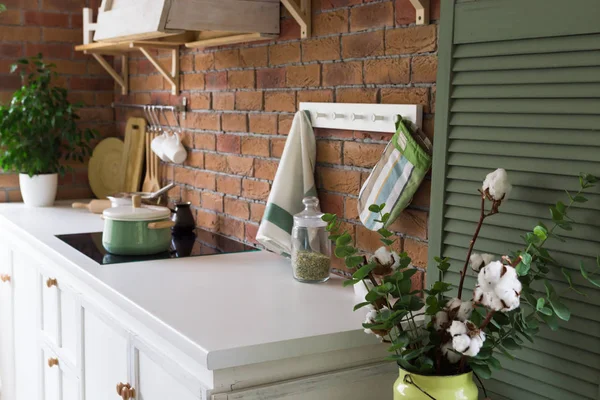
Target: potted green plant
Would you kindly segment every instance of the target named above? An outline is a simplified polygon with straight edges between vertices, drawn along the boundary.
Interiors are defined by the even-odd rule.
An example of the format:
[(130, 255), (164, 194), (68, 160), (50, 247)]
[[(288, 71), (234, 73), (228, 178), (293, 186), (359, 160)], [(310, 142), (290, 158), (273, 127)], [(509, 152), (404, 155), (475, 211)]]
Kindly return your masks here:
[[(417, 270), (409, 268), (411, 260), (406, 253), (398, 254), (390, 249), (394, 242), (394, 234), (382, 228), (378, 231), (384, 245), (369, 259), (351, 245), (351, 235), (339, 231), (340, 224), (334, 214), (323, 215), (336, 246), (335, 253), (354, 272), (344, 285), (354, 285), (362, 300), (354, 309), (368, 309), (363, 327), (367, 333), (374, 334), (389, 344), (390, 358), (398, 364), (400, 372), (394, 387), (394, 399), (453, 399), (476, 400), (479, 393), (472, 376), (479, 380), (486, 397), (482, 379), (490, 378), (493, 370), (501, 369), (500, 356), (512, 358), (511, 352), (519, 349), (525, 340), (533, 342), (541, 324), (547, 325), (553, 331), (558, 329), (559, 320), (569, 321), (570, 313), (548, 276), (552, 269), (558, 268), (566, 283), (567, 290), (582, 294), (573, 284), (571, 273), (556, 262), (544, 245), (550, 240), (566, 241), (558, 234), (560, 230), (571, 231), (575, 224), (569, 213), (574, 204), (581, 204), (587, 201), (584, 192), (597, 182), (597, 178), (588, 174), (579, 175), (580, 189), (576, 192), (566, 191), (566, 202), (559, 201), (550, 208), (553, 226), (549, 227), (540, 222), (523, 236), (523, 247), (507, 255), (480, 254), (473, 252), (481, 227), (486, 219), (500, 213), (501, 205), (507, 201), (511, 188), (506, 171), (499, 169), (487, 175), (479, 191), (481, 196), (480, 217), (466, 255), (455, 297), (449, 298), (446, 294), (453, 290), (452, 284), (444, 281), (443, 275), (451, 266), (448, 259), (434, 258), (440, 273), (440, 279), (425, 290), (412, 290), (410, 280)], [(589, 272), (582, 263), (580, 269), (582, 277), (593, 285), (600, 288), (600, 280), (595, 277), (600, 271), (600, 256), (593, 272)], [(378, 214), (378, 222), (384, 223), (389, 217), (384, 205), (371, 205), (370, 211)], [(468, 294), (464, 289), (469, 265), (477, 277), (477, 282)], [(427, 273), (434, 274), (432, 265)]]
[(70, 160), (82, 162), (91, 152), (90, 141), (96, 136), (96, 132), (90, 129), (79, 129), (78, 124), (79, 117), (76, 111), (82, 106), (72, 104), (67, 100), (68, 94), (66, 89), (52, 84), (57, 75), (54, 64), (45, 63), (41, 54), (27, 59), (21, 59), (11, 67), (11, 73), (20, 73), (24, 85), (15, 92), (9, 105), (0, 107), (0, 167), (5, 171), (12, 171), (20, 173), (19, 178), (21, 193), (25, 204), (32, 206), (51, 206), (56, 198), (58, 174), (63, 175), (71, 168), (63, 163)]

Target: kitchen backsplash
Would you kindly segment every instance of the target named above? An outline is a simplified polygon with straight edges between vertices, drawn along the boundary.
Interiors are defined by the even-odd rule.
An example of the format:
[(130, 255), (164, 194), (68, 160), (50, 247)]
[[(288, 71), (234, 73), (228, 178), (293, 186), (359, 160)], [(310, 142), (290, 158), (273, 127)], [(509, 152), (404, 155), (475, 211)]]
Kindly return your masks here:
[[(95, 0), (2, 0), (1, 3), (6, 5), (7, 10), (0, 14), (0, 105), (9, 102), (14, 90), (20, 87), (20, 79), (18, 75), (9, 73), (11, 64), (20, 58), (36, 55), (41, 52), (46, 60), (55, 64), (61, 77), (60, 84), (69, 90), (69, 97), (72, 102), (83, 102), (88, 106), (79, 113), (82, 119), (82, 125), (92, 127), (98, 130), (102, 136), (115, 135), (114, 114), (110, 106), (114, 96), (114, 82), (92, 57), (74, 52), (73, 46), (82, 41), (82, 7), (98, 7), (100, 2)], [(84, 164), (72, 163), (73, 171), (59, 179), (58, 199), (88, 198), (92, 196), (87, 180), (87, 169)], [(18, 185), (18, 174), (0, 173), (0, 202), (22, 201)]]
[[(285, 14), (281, 21), (282, 35), (277, 41), (231, 46), (203, 51), (184, 51), (181, 60), (183, 90), (181, 96), (170, 96), (166, 83), (145, 59), (130, 61), (131, 93), (128, 97), (117, 96), (117, 102), (179, 104), (183, 95), (190, 100), (190, 110), (183, 124), (185, 131), (184, 143), (191, 152), (185, 166), (165, 165), (163, 175), (165, 181), (173, 180), (179, 185), (169, 193), (172, 201), (190, 201), (196, 209), (198, 225), (253, 244), (294, 113), (302, 101), (372, 103), (408, 103), (424, 105), (424, 130), (432, 138), (437, 62), (437, 20), (439, 16), (439, 1), (432, 1), (432, 25), (414, 26), (415, 14), (409, 0), (365, 2), (354, 0), (315, 0), (313, 4), (313, 38), (300, 41), (298, 24)], [(317, 181), (323, 210), (343, 215), (345, 226), (353, 235), (359, 248), (370, 252), (380, 246), (377, 233), (369, 231), (358, 222), (356, 204), (358, 191), (392, 135), (340, 130), (317, 130)], [(396, 246), (409, 252), (418, 267), (425, 268), (427, 253), (427, 228), (430, 181), (426, 180), (411, 205), (392, 227), (399, 236)], [(137, 113), (122, 110), (117, 112), (118, 127), (123, 131), (126, 118)], [(417, 276), (415, 284), (420, 285), (421, 276)], [(165, 54), (163, 60), (166, 64), (170, 60)]]

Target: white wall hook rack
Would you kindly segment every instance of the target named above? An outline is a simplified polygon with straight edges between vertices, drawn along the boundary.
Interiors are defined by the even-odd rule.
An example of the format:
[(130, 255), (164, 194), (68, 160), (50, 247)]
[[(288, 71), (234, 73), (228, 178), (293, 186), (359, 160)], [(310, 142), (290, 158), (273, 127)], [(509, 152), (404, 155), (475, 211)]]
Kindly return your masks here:
[(395, 132), (395, 124), (399, 115), (421, 127), (422, 125), (422, 105), (384, 104), (363, 104), (341, 103), (322, 103), (302, 102), (300, 105), (300, 110), (307, 111), (310, 115), (312, 124), (314, 128), (322, 128), (365, 131), (382, 132)]

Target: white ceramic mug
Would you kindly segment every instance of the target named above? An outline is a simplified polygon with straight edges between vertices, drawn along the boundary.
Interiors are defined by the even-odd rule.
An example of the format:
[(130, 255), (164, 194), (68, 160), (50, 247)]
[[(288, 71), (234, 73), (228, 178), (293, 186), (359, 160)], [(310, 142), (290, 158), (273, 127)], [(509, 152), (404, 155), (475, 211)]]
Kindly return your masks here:
[(187, 156), (187, 152), (181, 142), (179, 133), (174, 133), (162, 143), (162, 148), (164, 155), (168, 158), (174, 163), (178, 164), (182, 164), (186, 160)]
[(170, 162), (171, 160), (165, 155), (164, 146), (164, 145), (169, 138), (166, 132), (163, 133), (152, 140), (151, 144), (151, 148), (154, 153), (163, 161), (166, 162)]

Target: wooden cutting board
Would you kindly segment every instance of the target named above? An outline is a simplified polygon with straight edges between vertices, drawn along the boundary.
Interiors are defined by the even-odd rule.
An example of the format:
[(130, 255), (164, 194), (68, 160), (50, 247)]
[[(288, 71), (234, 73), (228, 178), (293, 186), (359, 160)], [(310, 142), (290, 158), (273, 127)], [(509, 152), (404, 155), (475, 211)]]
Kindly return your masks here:
[(124, 148), (121, 165), (123, 173), (122, 176), (122, 182), (120, 191), (125, 192), (136, 192), (140, 190), (141, 181), (145, 155), (146, 120), (142, 118), (132, 118), (128, 119), (125, 133), (124, 144)]

